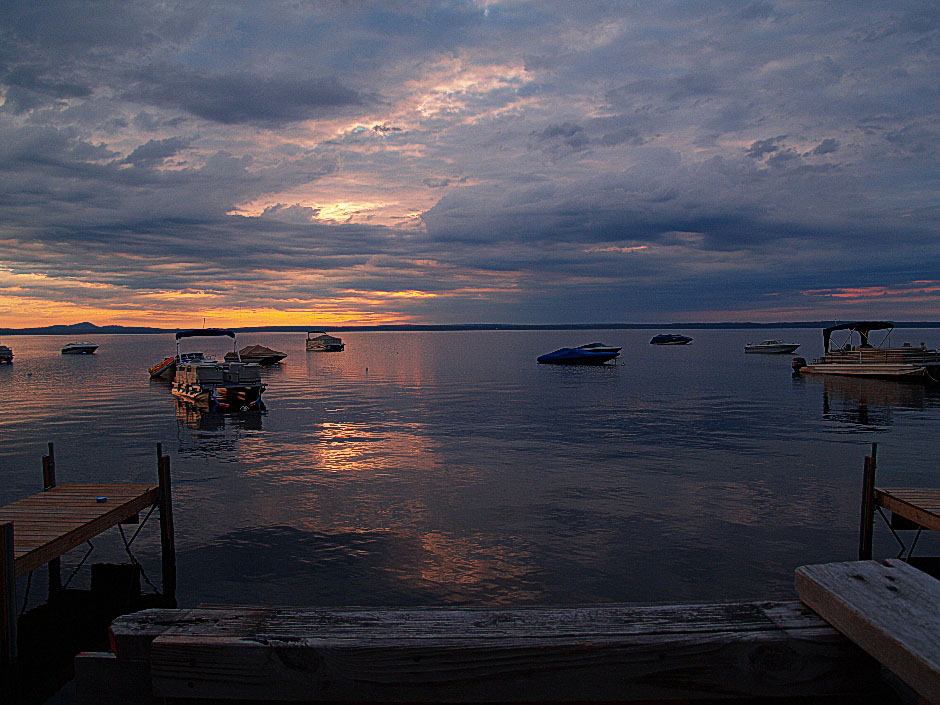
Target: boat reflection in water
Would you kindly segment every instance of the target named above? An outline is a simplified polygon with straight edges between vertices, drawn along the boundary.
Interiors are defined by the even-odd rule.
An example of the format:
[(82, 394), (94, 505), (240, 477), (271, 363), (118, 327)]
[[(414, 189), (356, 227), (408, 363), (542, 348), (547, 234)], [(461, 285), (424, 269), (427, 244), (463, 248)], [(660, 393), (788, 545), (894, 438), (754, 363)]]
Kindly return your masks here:
[(849, 377), (826, 375), (820, 379), (823, 389), (823, 418), (846, 424), (881, 427), (890, 426), (895, 420), (896, 412), (917, 411), (940, 407), (940, 388), (934, 385), (914, 385), (900, 383), (896, 380)]
[(225, 413), (218, 411), (210, 411), (206, 408), (190, 404), (177, 399), (176, 408), (176, 413), (178, 425), (192, 430), (212, 432), (223, 431), (226, 427), (249, 430), (262, 430), (264, 411), (256, 411), (233, 413)]

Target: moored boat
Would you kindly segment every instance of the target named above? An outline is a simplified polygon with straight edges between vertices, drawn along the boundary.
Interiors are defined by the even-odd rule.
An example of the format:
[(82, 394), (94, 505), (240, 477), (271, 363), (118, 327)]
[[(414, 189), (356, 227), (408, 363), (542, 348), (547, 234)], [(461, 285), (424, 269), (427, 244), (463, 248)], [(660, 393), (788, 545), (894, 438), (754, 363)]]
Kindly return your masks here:
[(538, 357), (537, 362), (541, 364), (586, 365), (600, 365), (619, 356), (620, 347), (606, 346), (598, 342), (573, 348), (562, 348)]
[(659, 345), (683, 345), (691, 343), (693, 339), (691, 337), (679, 334), (660, 334), (655, 336), (650, 340), (650, 344)]
[(610, 346), (597, 342), (586, 344), (578, 347), (579, 350), (586, 350), (594, 352), (609, 352), (620, 353), (621, 347), (617, 346)]
[(68, 342), (61, 350), (61, 354), (94, 354), (99, 346), (96, 344), (88, 342)]
[(166, 358), (162, 361), (148, 368), (148, 372), (152, 378), (162, 378), (172, 380), (175, 374), (177, 364), (182, 361), (196, 361), (206, 359), (202, 352), (189, 352), (187, 353), (178, 353), (178, 356), (171, 356)]
[(801, 344), (797, 343), (791, 343), (775, 340), (765, 340), (759, 343), (749, 343), (745, 345), (744, 352), (750, 354), (786, 354), (795, 352), (799, 348)]
[[(823, 329), (824, 355), (809, 364), (801, 357), (794, 358), (792, 362), (794, 373), (803, 374), (825, 374), (892, 379), (916, 382), (940, 382), (940, 353), (934, 349), (928, 349), (923, 342), (916, 348), (907, 343), (899, 347), (891, 347), (890, 336), (895, 324), (884, 321), (858, 321), (833, 326)], [(886, 331), (883, 339), (877, 346), (870, 343), (871, 331)], [(840, 346), (833, 343), (832, 333), (844, 331), (848, 334)]]
[(306, 347), (306, 351), (325, 352), (338, 352), (344, 350), (345, 345), (340, 338), (329, 335), (321, 331), (307, 332)]
[(261, 345), (247, 346), (236, 352), (225, 353), (224, 360), (230, 362), (235, 362), (239, 361), (247, 363), (253, 363), (261, 365), (270, 365), (278, 363), (288, 356), (286, 354)]
[[(177, 354), (172, 360), (174, 372), (171, 393), (180, 400), (211, 410), (238, 411), (261, 410), (265, 408), (261, 397), (265, 387), (261, 380), (260, 365), (242, 362), (238, 356), (237, 339), (234, 331), (219, 329), (194, 329), (176, 332)], [(234, 344), (233, 352), (236, 356), (236, 361), (220, 362), (200, 352), (182, 353), (181, 348), (181, 339), (193, 337), (216, 337), (221, 336), (232, 337)], [(151, 376), (162, 376), (171, 366), (170, 357), (151, 368)]]
[(13, 360), (13, 352), (11, 348), (5, 345), (0, 344), (0, 364), (12, 364)]

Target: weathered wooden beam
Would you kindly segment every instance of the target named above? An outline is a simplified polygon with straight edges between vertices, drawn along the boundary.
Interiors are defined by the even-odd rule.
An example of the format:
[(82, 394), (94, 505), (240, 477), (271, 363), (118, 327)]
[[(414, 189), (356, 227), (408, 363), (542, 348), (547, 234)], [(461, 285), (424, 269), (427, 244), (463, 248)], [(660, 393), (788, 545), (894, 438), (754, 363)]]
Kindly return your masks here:
[(896, 559), (889, 559), (882, 564), (870, 561), (803, 566), (796, 570), (796, 589), (801, 599), (827, 621), (900, 678), (929, 702), (940, 703), (940, 581)]
[(667, 606), (622, 605), (556, 608), (294, 609), (281, 608), (239, 609), (152, 610), (118, 618), (111, 627), (117, 660), (150, 660), (154, 696), (170, 698), (406, 703), (544, 703), (752, 697), (794, 697), (867, 692), (878, 685), (878, 669), (873, 661), (797, 601)]
[(162, 444), (157, 444), (161, 545), (163, 594), (170, 606), (176, 606), (176, 564), (171, 482), (170, 461), (169, 457), (162, 455)]
[(149, 663), (139, 662), (119, 662), (113, 653), (83, 652), (74, 657), (74, 671), (75, 705), (162, 705), (163, 701), (153, 696), (150, 684), (150, 674)]
[[(50, 600), (58, 598), (61, 592), (61, 562), (59, 556), (49, 561), (48, 566), (48, 595)], [(48, 442), (49, 455), (42, 457), (43, 465), (43, 490), (46, 491), (56, 486), (56, 471), (54, 449), (54, 443)]]
[(870, 456), (865, 456), (864, 463), (859, 540), (859, 549), (858, 554), (859, 560), (869, 560), (872, 556), (872, 546), (874, 522), (875, 500), (875, 459)]
[(0, 702), (12, 702), (15, 695), (15, 686), (17, 647), (17, 620), (14, 563), (14, 525), (10, 522), (0, 523)]
[(10, 522), (0, 523), (0, 665), (7, 665), (15, 660), (17, 653), (17, 622), (14, 559), (14, 524)]

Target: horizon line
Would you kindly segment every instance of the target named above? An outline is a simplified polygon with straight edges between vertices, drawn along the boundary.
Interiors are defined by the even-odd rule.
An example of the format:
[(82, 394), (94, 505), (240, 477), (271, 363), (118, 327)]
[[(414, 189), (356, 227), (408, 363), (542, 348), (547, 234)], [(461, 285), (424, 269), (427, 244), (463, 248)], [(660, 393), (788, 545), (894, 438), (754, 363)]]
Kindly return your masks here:
[[(414, 324), (332, 325), (305, 326), (285, 325), (255, 326), (230, 326), (223, 329), (239, 332), (309, 332), (325, 330), (354, 332), (361, 331), (456, 331), (479, 330), (566, 330), (675, 329), (679, 328), (695, 330), (718, 329), (793, 328), (815, 328), (826, 327), (839, 319), (820, 319), (811, 321), (778, 321), (765, 323), (748, 321), (702, 322), (614, 323), (512, 324), (508, 323)], [(196, 328), (165, 328), (111, 324), (100, 326), (86, 321), (81, 323), (15, 328), (0, 328), (0, 335), (62, 335), (81, 332), (111, 334), (166, 334), (181, 330), (200, 330)], [(894, 328), (940, 328), (940, 321), (894, 321)]]

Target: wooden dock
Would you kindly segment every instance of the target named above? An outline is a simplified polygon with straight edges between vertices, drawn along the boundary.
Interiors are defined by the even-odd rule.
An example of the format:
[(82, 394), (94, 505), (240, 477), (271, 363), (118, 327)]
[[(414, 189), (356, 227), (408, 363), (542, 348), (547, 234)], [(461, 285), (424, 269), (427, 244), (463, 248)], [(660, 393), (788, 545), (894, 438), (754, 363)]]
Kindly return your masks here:
[[(912, 488), (908, 487), (882, 488), (876, 487), (877, 444), (872, 444), (872, 455), (866, 456), (864, 463), (858, 560), (870, 560), (872, 556), (872, 546), (875, 514), (880, 513), (885, 519), (886, 523), (896, 537), (899, 530), (925, 530), (940, 531), (940, 488)], [(890, 512), (890, 516), (885, 516), (882, 510)], [(903, 546), (903, 542), (898, 538), (899, 543)]]
[[(874, 504), (883, 508), (915, 525), (908, 528), (915, 528), (919, 527), (935, 531), (940, 531), (940, 488), (874, 488)], [(896, 529), (899, 522), (894, 521)]]
[(12, 523), (14, 535), (14, 578), (22, 577), (110, 528), (137, 516), (139, 512), (158, 502), (159, 485), (133, 484), (62, 484), (0, 508), (0, 525)]
[(56, 484), (53, 445), (48, 444), (51, 452), (43, 458), (43, 491), (0, 508), (0, 676), (8, 688), (17, 658), (17, 611), (16, 580), (45, 565), (49, 565), (49, 597), (53, 600), (61, 588), (59, 560), (64, 553), (81, 545), (110, 528), (122, 523), (137, 523), (139, 512), (155, 505), (160, 509), (164, 596), (175, 605), (175, 569), (169, 459), (157, 447), (158, 484)]

